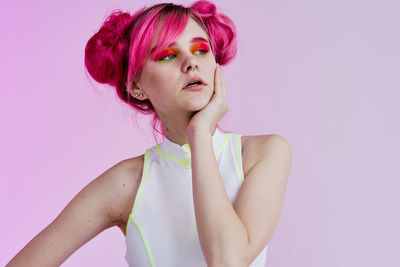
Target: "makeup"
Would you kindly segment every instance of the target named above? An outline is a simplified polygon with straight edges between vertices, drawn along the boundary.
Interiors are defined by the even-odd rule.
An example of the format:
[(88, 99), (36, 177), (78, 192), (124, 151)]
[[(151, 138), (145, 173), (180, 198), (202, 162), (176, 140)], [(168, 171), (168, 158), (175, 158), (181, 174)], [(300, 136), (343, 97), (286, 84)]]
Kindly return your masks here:
[[(179, 56), (179, 52), (172, 48), (168, 48), (164, 50), (156, 57), (156, 61), (159, 62), (167, 62), (174, 58), (176, 58)], [(206, 43), (202, 42), (203, 43), (197, 43), (191, 47), (191, 53), (195, 55), (202, 56), (206, 55), (209, 51), (210, 49), (208, 45)], [(196, 53), (199, 52), (201, 53)]]
[(157, 61), (162, 62), (166, 62), (170, 60), (171, 59), (173, 59), (169, 57), (172, 56), (174, 58), (178, 56), (178, 54), (174, 49), (170, 48), (163, 50), (157, 57)]
[(194, 53), (198, 51), (200, 51), (204, 52), (204, 54), (200, 54), (198, 55), (203, 55), (207, 54), (207, 53), (209, 50), (209, 48), (207, 44), (203, 43), (198, 43), (196, 44), (192, 47), (191, 52)]

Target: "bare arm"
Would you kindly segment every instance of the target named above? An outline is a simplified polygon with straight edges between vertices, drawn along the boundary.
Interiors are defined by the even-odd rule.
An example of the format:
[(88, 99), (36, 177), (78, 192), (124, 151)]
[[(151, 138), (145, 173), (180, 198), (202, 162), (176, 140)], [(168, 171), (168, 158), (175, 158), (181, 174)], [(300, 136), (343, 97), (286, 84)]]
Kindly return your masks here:
[(211, 135), (198, 132), (197, 138), (189, 139), (192, 156), (192, 172), (194, 203), (195, 212), (201, 248), (209, 266), (250, 266), (257, 256), (268, 243), (278, 223), (283, 204), (284, 196), (292, 159), (289, 143), (283, 137), (276, 135), (266, 135), (253, 137), (251, 153), (255, 162), (245, 176), (244, 182), (241, 186), (234, 204), (232, 205), (225, 190), (214, 154)]
[(124, 160), (109, 169), (90, 183), (79, 192), (50, 224), (36, 236), (6, 265), (7, 267), (18, 266), (58, 266), (64, 262), (71, 254), (94, 237), (104, 230), (120, 223), (117, 214), (120, 214), (116, 206), (121, 204), (121, 197), (127, 194), (125, 187), (124, 180), (132, 179), (132, 171)]

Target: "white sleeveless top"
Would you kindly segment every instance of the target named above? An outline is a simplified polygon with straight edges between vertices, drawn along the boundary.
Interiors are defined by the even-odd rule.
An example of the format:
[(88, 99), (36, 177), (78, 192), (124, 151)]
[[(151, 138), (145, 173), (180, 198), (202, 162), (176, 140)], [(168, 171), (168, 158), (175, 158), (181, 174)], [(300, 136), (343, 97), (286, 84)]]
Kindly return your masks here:
[[(191, 155), (189, 145), (185, 144), (181, 146), (169, 140), (165, 137), (163, 142), (146, 150), (144, 160), (143, 172), (140, 184), (126, 228), (126, 250), (125, 258), (130, 267), (207, 267), (206, 261), (202, 252), (199, 240), (195, 218), (192, 187), (192, 175), (190, 159)], [(223, 133), (217, 127), (212, 139), (215, 155), (226, 191), (233, 206), (244, 179), (242, 164), (241, 134)], [(249, 267), (265, 267), (268, 244), (252, 263)]]

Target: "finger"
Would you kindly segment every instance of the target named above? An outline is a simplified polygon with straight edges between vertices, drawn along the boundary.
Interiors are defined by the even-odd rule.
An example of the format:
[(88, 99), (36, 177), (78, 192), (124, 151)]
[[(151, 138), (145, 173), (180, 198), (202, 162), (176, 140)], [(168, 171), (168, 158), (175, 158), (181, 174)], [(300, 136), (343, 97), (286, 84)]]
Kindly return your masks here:
[(218, 72), (219, 80), (220, 81), (219, 84), (220, 84), (219, 91), (224, 98), (226, 94), (225, 80), (224, 82), (224, 80), (221, 68), (220, 67), (218, 63), (218, 70), (219, 74)]
[(220, 86), (220, 80), (219, 65), (217, 62), (215, 70), (214, 88), (214, 93), (217, 94), (218, 94)]
[(226, 89), (224, 76), (223, 76), (221, 68), (219, 69), (221, 80), (221, 90), (225, 98)]

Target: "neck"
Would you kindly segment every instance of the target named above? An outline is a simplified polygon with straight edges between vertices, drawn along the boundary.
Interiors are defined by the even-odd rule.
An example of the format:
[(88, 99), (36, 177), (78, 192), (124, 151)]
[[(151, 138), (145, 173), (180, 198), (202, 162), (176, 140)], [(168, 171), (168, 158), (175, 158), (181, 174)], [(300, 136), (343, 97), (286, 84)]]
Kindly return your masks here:
[(189, 143), (188, 135), (186, 129), (192, 117), (196, 112), (180, 112), (180, 114), (176, 116), (173, 117), (169, 116), (168, 117), (161, 115), (163, 114), (158, 113), (163, 126), (166, 138), (167, 138), (174, 143), (175, 143), (181, 146)]

